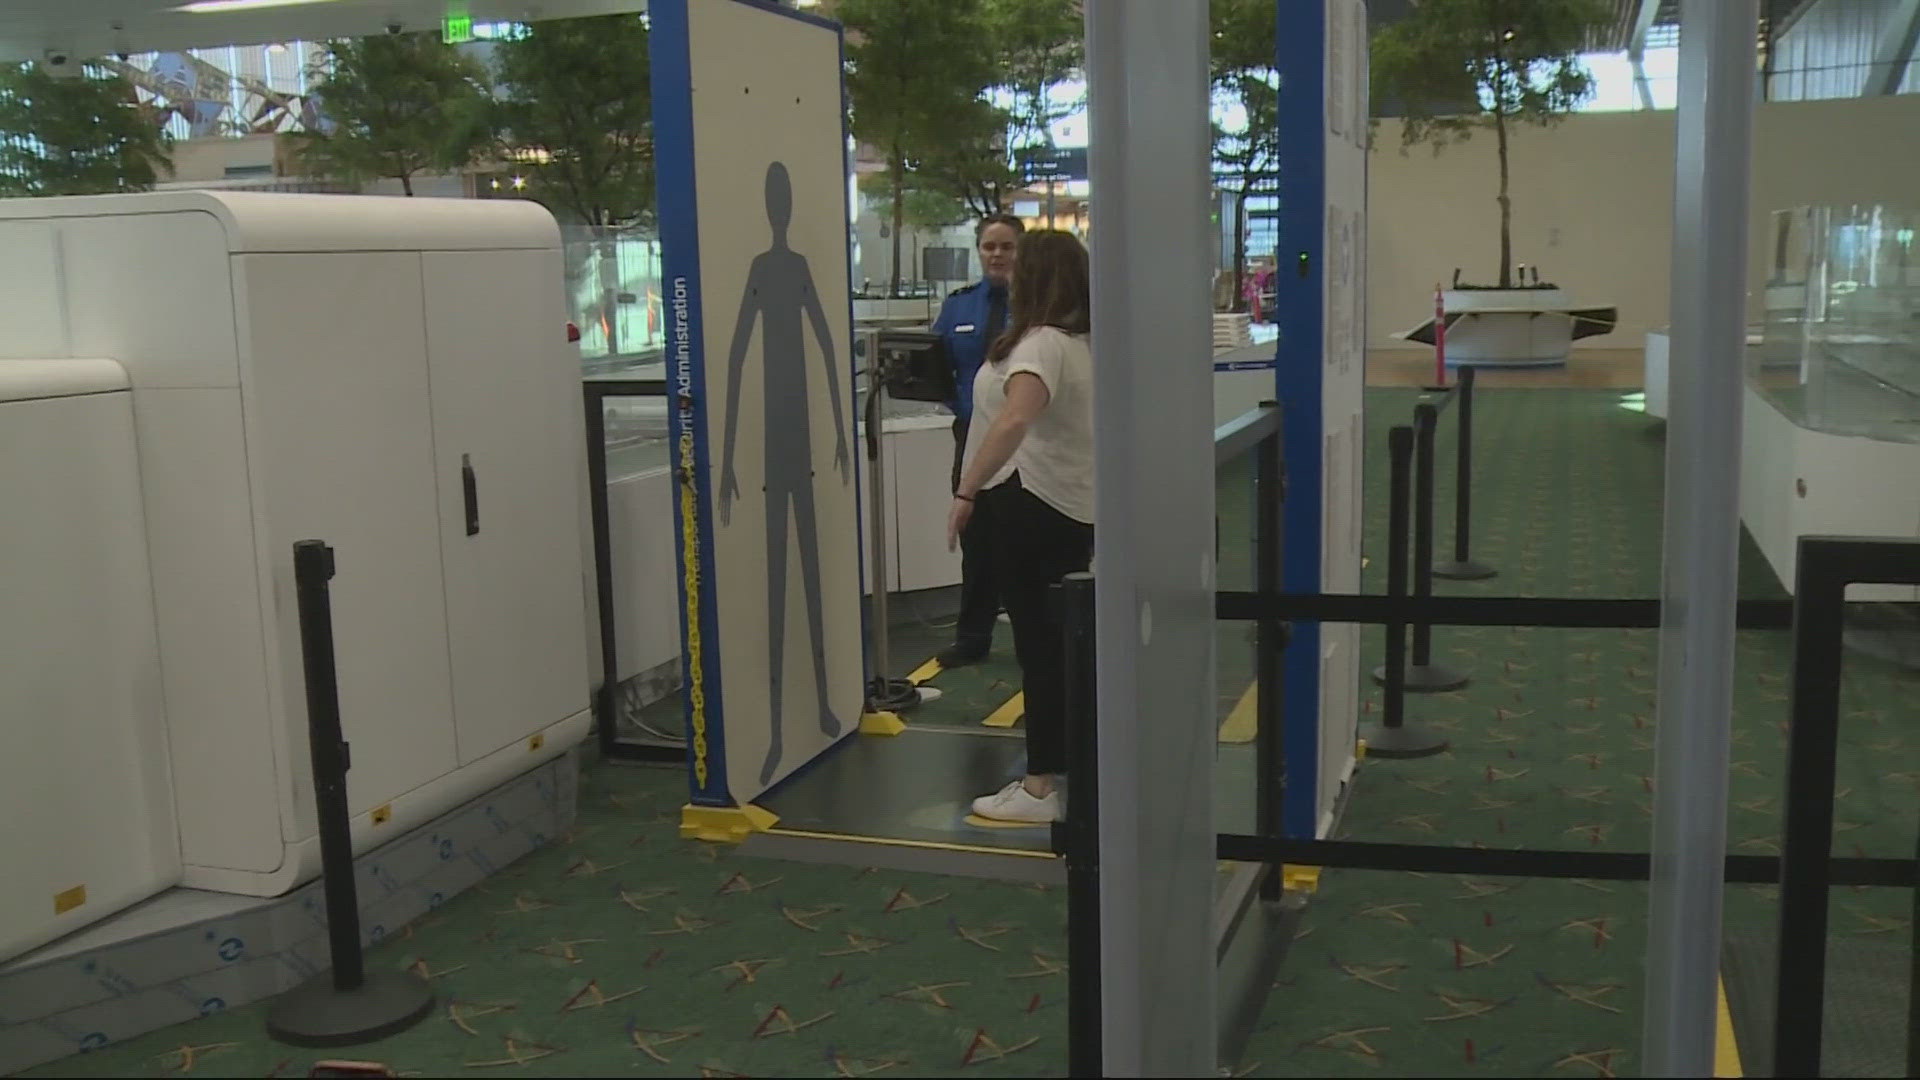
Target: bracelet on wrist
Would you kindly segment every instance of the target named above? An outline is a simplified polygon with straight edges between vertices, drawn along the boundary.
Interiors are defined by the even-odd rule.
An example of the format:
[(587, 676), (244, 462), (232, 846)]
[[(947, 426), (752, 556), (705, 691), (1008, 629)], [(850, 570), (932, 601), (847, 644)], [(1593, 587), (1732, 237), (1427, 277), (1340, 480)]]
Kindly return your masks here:
[(970, 503), (973, 503), (975, 500), (974, 496), (969, 495), (956, 492), (954, 496), (956, 499)]

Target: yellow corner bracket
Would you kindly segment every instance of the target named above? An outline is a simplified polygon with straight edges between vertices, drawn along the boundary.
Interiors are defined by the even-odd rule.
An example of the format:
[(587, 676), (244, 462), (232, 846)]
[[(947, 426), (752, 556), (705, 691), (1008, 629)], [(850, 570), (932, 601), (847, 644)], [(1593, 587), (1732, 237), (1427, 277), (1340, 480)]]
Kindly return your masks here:
[(863, 713), (860, 723), (860, 734), (871, 736), (895, 736), (907, 730), (907, 724), (895, 713), (887, 711)]
[(1321, 868), (1316, 866), (1307, 866), (1288, 864), (1282, 864), (1282, 879), (1283, 891), (1288, 892), (1313, 893), (1317, 891), (1320, 877)]
[(689, 804), (683, 807), (680, 830), (682, 838), (719, 843), (739, 843), (753, 833), (765, 831), (773, 827), (778, 821), (777, 815), (752, 804), (734, 807), (709, 807)]

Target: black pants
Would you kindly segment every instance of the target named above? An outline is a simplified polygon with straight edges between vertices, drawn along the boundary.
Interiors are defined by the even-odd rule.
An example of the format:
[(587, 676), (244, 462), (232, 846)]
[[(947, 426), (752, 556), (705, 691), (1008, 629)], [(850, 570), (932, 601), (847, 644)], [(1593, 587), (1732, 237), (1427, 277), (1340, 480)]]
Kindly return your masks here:
[[(962, 573), (960, 606), (954, 643), (964, 650), (983, 654), (990, 650), (1000, 608), (1000, 603), (991, 544), (984, 529), (972, 525), (961, 534)], [(959, 489), (969, 425), (966, 419), (956, 419), (953, 426), (955, 449), (951, 483), (954, 491)]]
[(1058, 774), (1066, 772), (1064, 716), (1066, 690), (1063, 623), (1051, 597), (1051, 587), (1069, 575), (1089, 569), (1093, 552), (1094, 528), (1067, 517), (1024, 488), (1018, 475), (980, 495), (971, 528), (984, 530), (992, 539), (996, 578), (1012, 627), (1016, 655), (1022, 674), (1029, 775)]

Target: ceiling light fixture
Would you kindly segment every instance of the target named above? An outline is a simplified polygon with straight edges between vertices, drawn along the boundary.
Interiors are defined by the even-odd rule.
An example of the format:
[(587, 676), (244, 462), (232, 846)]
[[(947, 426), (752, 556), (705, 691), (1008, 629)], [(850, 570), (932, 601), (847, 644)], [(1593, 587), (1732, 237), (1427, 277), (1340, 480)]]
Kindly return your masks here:
[(196, 0), (176, 7), (172, 11), (187, 13), (222, 13), (333, 2), (333, 0)]

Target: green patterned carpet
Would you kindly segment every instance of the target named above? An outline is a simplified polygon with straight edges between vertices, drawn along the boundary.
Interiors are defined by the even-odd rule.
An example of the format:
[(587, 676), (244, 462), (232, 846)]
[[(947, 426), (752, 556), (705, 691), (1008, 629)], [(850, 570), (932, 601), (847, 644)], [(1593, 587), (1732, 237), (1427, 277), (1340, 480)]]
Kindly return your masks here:
[[(595, 765), (583, 779), (580, 822), (573, 834), (372, 950), (369, 963), (425, 971), (443, 995), (439, 1015), (386, 1043), (330, 1055), (278, 1047), (263, 1036), (263, 1006), (243, 1008), (33, 1071), (36, 1076), (301, 1075), (317, 1057), (342, 1056), (389, 1062), (404, 1075), (1021, 1076), (1065, 1073), (1064, 901), (1059, 892), (954, 878), (778, 863), (679, 840), (674, 830), (685, 782), (669, 769)], [(1625, 1076), (1638, 1074), (1645, 888), (1611, 883), (1487, 880), (1343, 870), (1324, 876), (1239, 1073), (1243, 1075)], [(1419, 762), (1368, 761), (1360, 772), (1343, 836), (1394, 841), (1644, 850), (1653, 771), (1655, 635), (1649, 632), (1440, 630), (1435, 655), (1475, 677), (1465, 692), (1412, 701), (1411, 716), (1447, 731), (1453, 750)], [(1475, 555), (1501, 570), (1497, 580), (1441, 590), (1492, 595), (1653, 596), (1659, 587), (1662, 450), (1658, 426), (1605, 391), (1492, 391), (1480, 394)], [(1920, 770), (1916, 677), (1849, 654), (1838, 837), (1842, 853), (1911, 856)], [(1742, 634), (1731, 826), (1737, 851), (1777, 851), (1788, 655), (1785, 634)], [(939, 676), (946, 697), (920, 710), (917, 723), (975, 724), (1017, 689), (1004, 631), (993, 663)], [(1834, 894), (1834, 933), (1905, 950), (1911, 937), (1907, 891), (1845, 889)], [(904, 671), (941, 642), (942, 611), (896, 612), (896, 665)], [(1221, 716), (1244, 691), (1252, 661), (1243, 626), (1221, 626)], [(1768, 890), (1738, 888), (1728, 894), (1729, 927), (1764, 933), (1775, 910)], [(1222, 812), (1247, 805), (1247, 746), (1222, 746)], [(1371, 448), (1411, 412), (1410, 393), (1371, 391)], [(1222, 474), (1223, 536), (1245, 536), (1244, 473)], [(1741, 566), (1751, 595), (1778, 595), (1770, 575), (1749, 550)], [(1380, 550), (1385, 503), (1370, 499), (1369, 551)], [(1222, 587), (1245, 569), (1231, 541), (1222, 551)], [(1384, 449), (1369, 457), (1369, 490), (1385, 494)], [(1452, 490), (1444, 435), (1440, 491)], [(1378, 660), (1380, 632), (1368, 632), (1369, 667)]]

